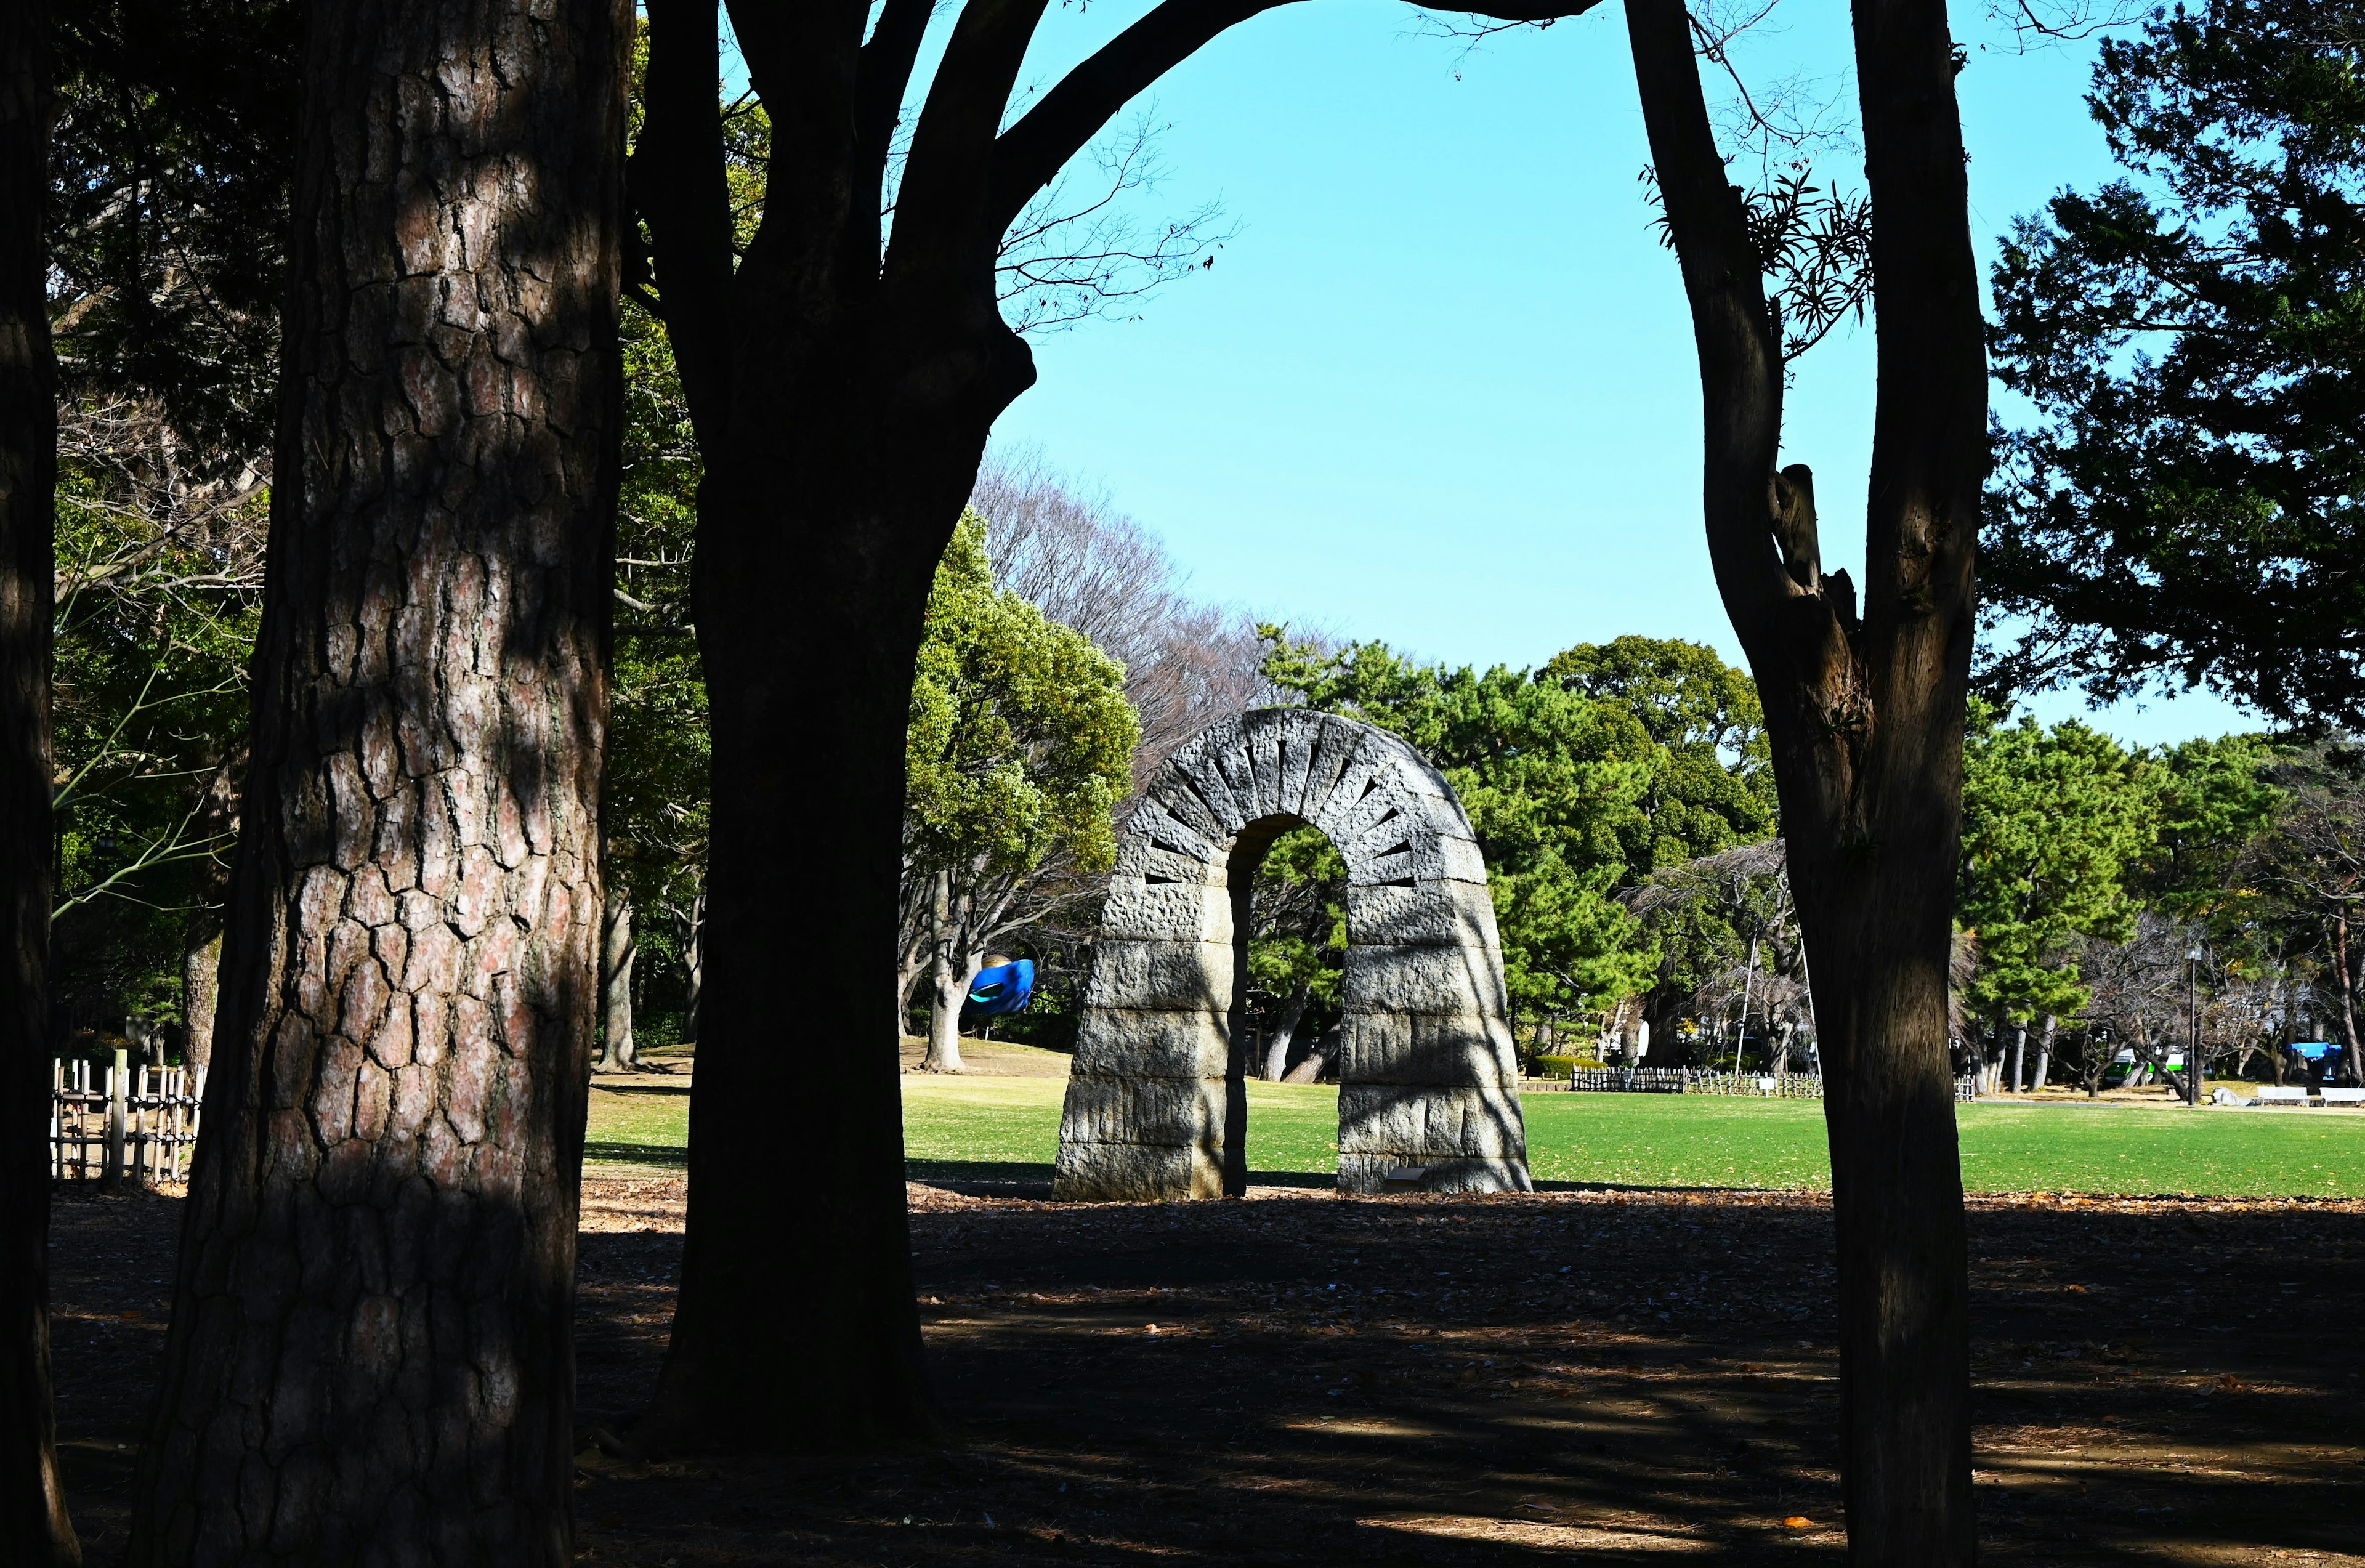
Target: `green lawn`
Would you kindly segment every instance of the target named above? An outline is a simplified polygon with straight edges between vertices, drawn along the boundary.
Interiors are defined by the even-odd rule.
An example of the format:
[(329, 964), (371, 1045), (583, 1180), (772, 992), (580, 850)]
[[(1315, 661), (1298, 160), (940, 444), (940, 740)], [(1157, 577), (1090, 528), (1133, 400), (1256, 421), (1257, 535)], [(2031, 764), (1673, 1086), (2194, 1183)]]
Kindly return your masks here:
[[(1975, 1104), (1958, 1107), (1966, 1183), (1972, 1191), (2230, 1195), (2365, 1196), (2365, 1118), (2306, 1111), (2267, 1113)], [(1540, 1182), (1750, 1188), (1825, 1188), (1829, 1182), (1820, 1104), (1816, 1102), (1546, 1092), (1524, 1097), (1532, 1171)], [(940, 1177), (1044, 1175), (1055, 1159), (1062, 1081), (1044, 1078), (907, 1078), (903, 1080), (907, 1154), (918, 1174)], [(1318, 1176), (1335, 1170), (1336, 1091), (1326, 1087), (1250, 1084), (1249, 1161), (1253, 1171)], [(656, 1091), (595, 1094), (588, 1155), (591, 1159), (676, 1163), (686, 1138), (686, 1096)]]

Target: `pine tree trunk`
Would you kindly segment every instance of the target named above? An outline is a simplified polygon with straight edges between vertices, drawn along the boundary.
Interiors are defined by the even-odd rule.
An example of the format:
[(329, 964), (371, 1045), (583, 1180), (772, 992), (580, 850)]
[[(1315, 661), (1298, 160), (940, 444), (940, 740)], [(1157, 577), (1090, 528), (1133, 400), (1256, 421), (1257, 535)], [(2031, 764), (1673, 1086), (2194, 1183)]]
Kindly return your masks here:
[(628, 1071), (638, 1065), (633, 1017), (633, 981), (636, 953), (630, 900), (617, 893), (611, 897), (604, 923), (601, 971), (603, 1047), (600, 1065), (600, 1071)]
[(2015, 1025), (2014, 1040), (2011, 1060), (2011, 1093), (2019, 1094), (2025, 1081), (2024, 1072), (2027, 1037), (2027, 1028), (2024, 1023)]
[(632, 11), (619, 1), (349, 0), (310, 10), (298, 135), (270, 551), (243, 826), (228, 919), (217, 1046), (186, 1215), (163, 1386), (134, 1487), (131, 1562), (144, 1568), (245, 1563), (498, 1563), (548, 1568), (572, 1563), (573, 1282), (584, 1098), (599, 1011), (600, 790), (620, 420), (618, 170)]
[(2042, 1031), (2034, 1078), (2029, 1090), (2032, 1095), (2046, 1087), (2058, 1020), (2055, 1014), (2046, 1014)]
[(1763, 695), (1801, 933), (1811, 961), (1834, 1189), (1841, 1354), (1841, 1464), (1853, 1562), (1967, 1568), (1977, 1556), (1971, 1477), (1967, 1258), (1947, 1025), (1953, 900), (1959, 842), (1962, 735), (1975, 615), (1972, 574), (1987, 451), (1986, 369), (1950, 41), (1943, 0), (1855, 0), (1853, 19), (1869, 198), (1878, 369), (1862, 614), (1848, 577), (1821, 570), (1810, 471), (1778, 467), (1785, 364), (1745, 208), (1710, 129), (1682, 0), (1627, 0), (1627, 16), (1653, 159), (1692, 312), (1704, 398), (1704, 513), (1718, 587)]
[(55, 461), (55, 370), (47, 316), (46, 200), (52, 99), (48, 6), (37, 0), (0, 6), (0, 1537), (10, 1561), (48, 1568), (81, 1562), (57, 1470), (48, 1324), (50, 1047), (46, 972), (53, 867), (50, 701)]
[(191, 890), (192, 907), (183, 932), (185, 1063), (193, 1072), (206, 1070), (210, 1061), (219, 994), (219, 972), (223, 934), (223, 907), (229, 886), (228, 869), (238, 830), (238, 790), (249, 763), (242, 747), (219, 764), (197, 812), (196, 837), (216, 846), (197, 866)]

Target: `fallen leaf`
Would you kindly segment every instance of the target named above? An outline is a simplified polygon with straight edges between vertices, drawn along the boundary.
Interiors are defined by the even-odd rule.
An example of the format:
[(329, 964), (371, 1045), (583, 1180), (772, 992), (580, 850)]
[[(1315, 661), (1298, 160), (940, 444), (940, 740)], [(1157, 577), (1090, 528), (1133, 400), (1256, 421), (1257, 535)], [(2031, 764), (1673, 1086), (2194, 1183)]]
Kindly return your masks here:
[(1811, 1527), (1811, 1520), (1803, 1516), (1790, 1516), (1782, 1520), (1783, 1527), (1789, 1529), (1806, 1529)]

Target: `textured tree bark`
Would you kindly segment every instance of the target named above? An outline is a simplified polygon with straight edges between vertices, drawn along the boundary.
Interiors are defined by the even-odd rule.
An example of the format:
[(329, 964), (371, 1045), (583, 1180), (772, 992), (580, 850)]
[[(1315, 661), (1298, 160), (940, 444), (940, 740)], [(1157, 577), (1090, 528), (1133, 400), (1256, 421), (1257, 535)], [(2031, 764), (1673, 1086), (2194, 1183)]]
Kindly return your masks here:
[(628, 1071), (639, 1064), (633, 1033), (632, 988), (636, 954), (631, 902), (619, 894), (611, 896), (604, 919), (601, 968), (602, 1016), (600, 1071)]
[(1863, 618), (1845, 573), (1823, 574), (1814, 541), (1811, 475), (1801, 465), (1777, 472), (1784, 365), (1743, 206), (1711, 136), (1681, 0), (1626, 0), (1651, 149), (1693, 314), (1705, 398), (1705, 518), (1719, 588), (1765, 700), (1793, 882), (1816, 982), (1838, 1245), (1843, 1473), (1853, 1562), (1939, 1568), (1973, 1562), (1966, 1238), (1947, 1038), (1947, 992), (1978, 501), (1987, 465), (1985, 362), (1944, 0), (1855, 0), (1854, 22), (1871, 207), (1878, 373)]
[(687, 917), (680, 923), (680, 949), (685, 969), (685, 1006), (681, 1039), (686, 1044), (695, 1044), (698, 1039), (703, 986), (706, 893), (701, 890), (693, 896)]
[(570, 1564), (573, 1276), (584, 1097), (599, 1000), (600, 788), (621, 398), (615, 322), (624, 70), (633, 21), (622, 0), (354, 0), (313, 8), (307, 39), (269, 563), (242, 834), (230, 906), (216, 1051), (185, 1228), (164, 1376), (135, 1484), (131, 1562), (148, 1568), (245, 1563)]
[(2019, 1094), (2025, 1081), (2024, 1072), (2027, 1030), (2025, 1024), (2015, 1025), (2014, 1041), (2011, 1059), (2011, 1092)]
[(2032, 1094), (2046, 1087), (2057, 1025), (2057, 1015), (2046, 1014), (2040, 1037), (2034, 1074), (2028, 1090)]
[(47, 169), (53, 100), (47, 4), (23, 0), (0, 6), (0, 1540), (11, 1560), (47, 1568), (82, 1561), (58, 1476), (50, 1362), (48, 1283), (50, 1058), (46, 974), (53, 865), (50, 701), (55, 463), (55, 375), (45, 295)]

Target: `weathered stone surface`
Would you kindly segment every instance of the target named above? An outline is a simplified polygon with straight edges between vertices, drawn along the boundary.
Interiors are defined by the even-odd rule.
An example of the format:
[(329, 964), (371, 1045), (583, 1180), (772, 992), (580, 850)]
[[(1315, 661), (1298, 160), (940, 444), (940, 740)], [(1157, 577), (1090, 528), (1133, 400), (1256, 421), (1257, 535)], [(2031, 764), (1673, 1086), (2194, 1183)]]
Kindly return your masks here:
[(1346, 962), (1341, 1108), (1341, 1182), (1351, 1191), (1377, 1190), (1389, 1166), (1418, 1163), (1436, 1190), (1524, 1190), (1528, 1184), (1499, 945), (1483, 858), (1452, 786), (1400, 738), (1336, 715), (1275, 709), (1216, 725), (1173, 754), (1125, 827), (1084, 1002), (1063, 1126), (1058, 1191), (1067, 1197), (1181, 1199), (1220, 1193), (1229, 1018), (1237, 961), (1229, 885), (1232, 863), (1292, 820), (1311, 822), (1329, 834), (1348, 865), (1350, 946)]
[(1524, 1128), (1515, 1085), (1447, 1087), (1342, 1083), (1339, 1095), (1340, 1154), (1397, 1154), (1426, 1157), (1474, 1156), (1500, 1159), (1525, 1159)]
[(1232, 1004), (1234, 947), (1229, 944), (1203, 941), (1142, 941), (1102, 940), (1095, 945), (1093, 970), (1083, 998), (1085, 1008), (1162, 1009), (1224, 1012)]
[(1222, 1197), (1221, 1159), (1199, 1148), (1112, 1143), (1062, 1143), (1055, 1172), (1054, 1197), (1063, 1201), (1105, 1201), (1161, 1202)]
[(1349, 1015), (1442, 1014), (1500, 1019), (1506, 1015), (1505, 986), (1498, 955), (1492, 949), (1476, 946), (1351, 946), (1345, 954), (1341, 994), (1343, 1011)]
[(1100, 932), (1102, 940), (1149, 940), (1229, 943), (1232, 936), (1232, 916), (1229, 897), (1222, 883), (1185, 882), (1148, 883), (1138, 877), (1115, 877), (1103, 910)]
[(1366, 886), (1350, 885), (1345, 892), (1349, 941), (1358, 945), (1471, 946), (1496, 949), (1499, 944), (1493, 904), (1486, 888), (1480, 884), (1445, 880), (1428, 880), (1407, 886), (1394, 883)]
[(1221, 834), (1210, 836), (1174, 814), (1154, 799), (1146, 799), (1138, 802), (1126, 824), (1126, 836), (1147, 838), (1153, 847), (1188, 857), (1205, 865), (1222, 857)]
[(1363, 738), (1358, 727), (1339, 721), (1321, 725), (1300, 798), (1293, 809), (1310, 821), (1326, 810), (1342, 771), (1360, 750)]
[(1351, 858), (1348, 862), (1350, 883), (1362, 885), (1437, 880), (1485, 881), (1484, 856), (1473, 839), (1440, 836), (1424, 841), (1416, 840), (1408, 850), (1399, 853)]
[(1225, 886), (1227, 874), (1227, 857), (1210, 864), (1158, 846), (1146, 835), (1127, 834), (1120, 836), (1114, 868), (1115, 876), (1135, 878), (1151, 885), (1178, 882), (1195, 885), (1211, 883), (1217, 888)]
[(1400, 1190), (1387, 1179), (1391, 1172), (1418, 1167), (1422, 1174), (1418, 1191), (1452, 1193), (1531, 1192), (1532, 1182), (1524, 1159), (1403, 1159), (1392, 1155), (1340, 1154), (1339, 1176), (1339, 1191), (1357, 1193), (1372, 1193)]
[(1225, 1097), (1224, 1080), (1140, 1076), (1106, 1077), (1079, 1073), (1070, 1076), (1066, 1092), (1060, 1133), (1061, 1142), (1098, 1142), (1198, 1147), (1221, 1151)]
[(1351, 1013), (1342, 1021), (1340, 1077), (1343, 1083), (1495, 1086), (1517, 1082), (1517, 1060), (1510, 1032), (1502, 1019), (1477, 1014), (1423, 1014)]
[(1328, 715), (1298, 711), (1285, 713), (1280, 722), (1281, 743), (1281, 768), (1277, 809), (1283, 812), (1303, 816), (1307, 778), (1322, 736), (1333, 726)]
[(1219, 1078), (1226, 1072), (1228, 1051), (1228, 1015), (1220, 1011), (1142, 1011), (1088, 1006), (1080, 1021), (1072, 1070), (1076, 1075), (1149, 1077), (1194, 1080)]

